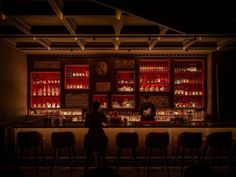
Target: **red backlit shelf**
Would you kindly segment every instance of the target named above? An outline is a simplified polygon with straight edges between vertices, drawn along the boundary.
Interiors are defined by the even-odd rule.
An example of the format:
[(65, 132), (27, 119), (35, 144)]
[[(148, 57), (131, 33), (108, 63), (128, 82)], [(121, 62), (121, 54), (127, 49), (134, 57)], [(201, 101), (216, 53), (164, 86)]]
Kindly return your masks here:
[(161, 60), (157, 61), (153, 60), (141, 60), (140, 63), (139, 73), (140, 72), (139, 78), (140, 76), (139, 88), (140, 92), (169, 92), (170, 90), (170, 64), (169, 60)]
[(102, 108), (107, 109), (108, 107), (108, 96), (106, 95), (93, 95), (93, 101), (98, 101), (100, 103), (101, 107)]
[(89, 65), (66, 65), (65, 68), (65, 81), (64, 88), (67, 90), (88, 90), (89, 88)]
[(60, 86), (61, 82), (60, 79), (60, 72), (31, 72), (30, 89), (30, 107), (33, 108), (60, 108)]
[(135, 72), (133, 71), (118, 71), (117, 74), (117, 91), (120, 92), (134, 92), (135, 90)]
[(135, 95), (112, 95), (112, 108), (117, 109), (134, 109), (135, 107)]
[(205, 104), (204, 103), (204, 84), (205, 86), (204, 79), (204, 64), (203, 60), (195, 60), (193, 61), (175, 61), (174, 76), (174, 104), (176, 108), (204, 108)]

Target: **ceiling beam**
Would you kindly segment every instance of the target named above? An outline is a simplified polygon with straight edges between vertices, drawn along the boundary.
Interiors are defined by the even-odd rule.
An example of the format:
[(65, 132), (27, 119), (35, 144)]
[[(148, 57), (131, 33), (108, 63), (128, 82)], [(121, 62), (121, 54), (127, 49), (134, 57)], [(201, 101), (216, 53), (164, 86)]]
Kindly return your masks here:
[(185, 50), (195, 43), (196, 41), (196, 39), (194, 38), (190, 38), (192, 39), (188, 39), (183, 42), (183, 49)]
[(225, 46), (230, 44), (236, 41), (236, 38), (226, 38), (222, 40), (221, 39), (218, 43), (217, 41), (217, 50), (221, 49)]
[[(72, 19), (65, 18), (61, 9), (62, 9), (62, 3), (58, 3), (58, 1), (54, 0), (48, 0), (48, 2), (54, 11), (61, 20), (64, 25), (70, 33), (71, 34), (74, 36), (76, 36), (76, 30), (77, 26), (73, 19), (71, 18)], [(84, 49), (84, 45), (79, 38), (75, 38), (75, 39), (77, 43), (80, 47), (83, 51)]]
[[(31, 27), (26, 21), (21, 18), (17, 17), (13, 18), (10, 18), (10, 19), (9, 23), (13, 25), (25, 34), (27, 35), (31, 35), (32, 34), (31, 31)], [(45, 48), (50, 49), (50, 41), (49, 41), (42, 39), (37, 39), (35, 36), (33, 39), (38, 42), (45, 47)]]
[[(150, 39), (149, 47), (150, 51), (152, 49), (157, 45), (158, 41), (162, 40), (161, 39), (161, 37), (157, 37), (155, 38), (151, 40)], [(159, 32), (160, 36), (161, 36), (166, 34), (168, 30), (168, 28), (164, 27), (160, 30), (160, 34)]]

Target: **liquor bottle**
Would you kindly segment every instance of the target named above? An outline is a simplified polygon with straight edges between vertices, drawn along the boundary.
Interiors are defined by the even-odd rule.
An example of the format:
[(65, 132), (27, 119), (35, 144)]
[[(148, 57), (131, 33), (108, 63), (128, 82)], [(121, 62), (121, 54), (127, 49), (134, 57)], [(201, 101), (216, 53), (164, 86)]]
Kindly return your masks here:
[(49, 85), (48, 84), (47, 91), (47, 95), (50, 96), (51, 96), (51, 89)]
[(44, 84), (43, 89), (43, 96), (46, 96), (47, 92), (46, 94), (46, 86)]

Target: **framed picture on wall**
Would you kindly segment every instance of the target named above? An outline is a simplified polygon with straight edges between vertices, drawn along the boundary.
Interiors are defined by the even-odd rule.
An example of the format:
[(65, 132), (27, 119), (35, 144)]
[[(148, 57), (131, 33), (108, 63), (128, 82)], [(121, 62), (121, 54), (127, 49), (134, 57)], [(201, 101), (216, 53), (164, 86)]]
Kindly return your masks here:
[(111, 83), (109, 82), (96, 82), (96, 92), (110, 92), (111, 88)]
[(135, 68), (135, 61), (133, 60), (115, 60), (115, 68), (118, 69), (124, 69), (122, 68), (126, 69), (130, 69)]

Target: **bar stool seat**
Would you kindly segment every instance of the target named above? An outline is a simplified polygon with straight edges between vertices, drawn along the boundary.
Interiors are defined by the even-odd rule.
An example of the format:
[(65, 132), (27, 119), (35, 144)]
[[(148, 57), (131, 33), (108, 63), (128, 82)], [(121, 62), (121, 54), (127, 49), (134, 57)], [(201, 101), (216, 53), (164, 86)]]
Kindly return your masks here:
[(161, 159), (163, 163), (163, 155), (165, 158), (167, 171), (168, 173), (168, 177), (170, 176), (169, 166), (168, 161), (167, 154), (167, 150), (169, 143), (169, 133), (167, 132), (162, 133), (156, 132), (149, 132), (145, 137), (146, 152), (145, 159), (145, 169), (147, 166), (147, 169), (146, 173), (147, 177), (149, 176), (150, 167), (151, 163), (152, 151), (154, 149), (159, 149), (160, 151)]
[(69, 153), (70, 169), (70, 173), (71, 177), (72, 177), (73, 173), (72, 175), (73, 168), (72, 161), (72, 155), (75, 159), (75, 154), (74, 147), (76, 140), (75, 135), (71, 132), (53, 132), (51, 135), (51, 140), (52, 146), (54, 150), (53, 154), (53, 158), (50, 173), (50, 177), (52, 176), (53, 172), (54, 165), (56, 160), (59, 160), (61, 149), (67, 148)]
[(177, 147), (175, 160), (174, 165), (176, 165), (177, 158), (179, 151), (180, 148), (182, 148), (182, 154), (181, 171), (181, 176), (183, 176), (183, 171), (184, 161), (185, 151), (186, 149), (190, 149), (191, 151), (191, 155), (192, 163), (193, 165), (193, 150), (196, 150), (197, 152), (198, 160), (200, 164), (201, 157), (200, 159), (200, 151), (199, 151), (202, 145), (202, 133), (194, 132), (183, 132), (177, 136)]
[(34, 149), (35, 164), (36, 172), (36, 176), (38, 176), (38, 162), (39, 164), (38, 157), (38, 148), (40, 148), (42, 157), (43, 158), (43, 162), (45, 162), (44, 160), (45, 158), (43, 148), (43, 135), (40, 133), (36, 131), (28, 131), (26, 132), (18, 132), (17, 135), (17, 146), (20, 150), (20, 155), (23, 156), (26, 154), (28, 160), (29, 158), (29, 154), (31, 149)]
[[(85, 167), (85, 171), (86, 173), (88, 168), (89, 162), (90, 161), (91, 161), (93, 157), (93, 152), (95, 152), (96, 153), (99, 166), (104, 166), (105, 162), (105, 151), (107, 147), (108, 143), (108, 138), (104, 133), (96, 134), (91, 133), (87, 133), (84, 138), (84, 147), (86, 150), (86, 160)], [(100, 160), (102, 156), (102, 163), (100, 163)]]
[(138, 135), (136, 132), (121, 132), (117, 134), (116, 139), (116, 146), (118, 147), (117, 158), (117, 171), (119, 171), (120, 160), (121, 158), (123, 148), (124, 149), (128, 149), (132, 150), (133, 160), (134, 160), (136, 169), (137, 175), (139, 177), (138, 162), (137, 163), (136, 152), (136, 148), (138, 145), (139, 140)]
[(227, 153), (229, 161), (229, 166), (231, 166), (233, 161), (232, 157), (233, 157), (231, 153), (232, 149), (232, 141), (233, 143), (232, 136), (232, 132), (230, 131), (226, 131), (228, 132), (215, 132), (208, 135), (206, 139), (206, 143), (205, 158), (207, 155), (209, 150), (212, 149), (213, 151), (213, 167), (215, 166), (215, 162), (217, 154), (219, 156), (221, 155), (215, 153), (221, 149), (227, 151)]

